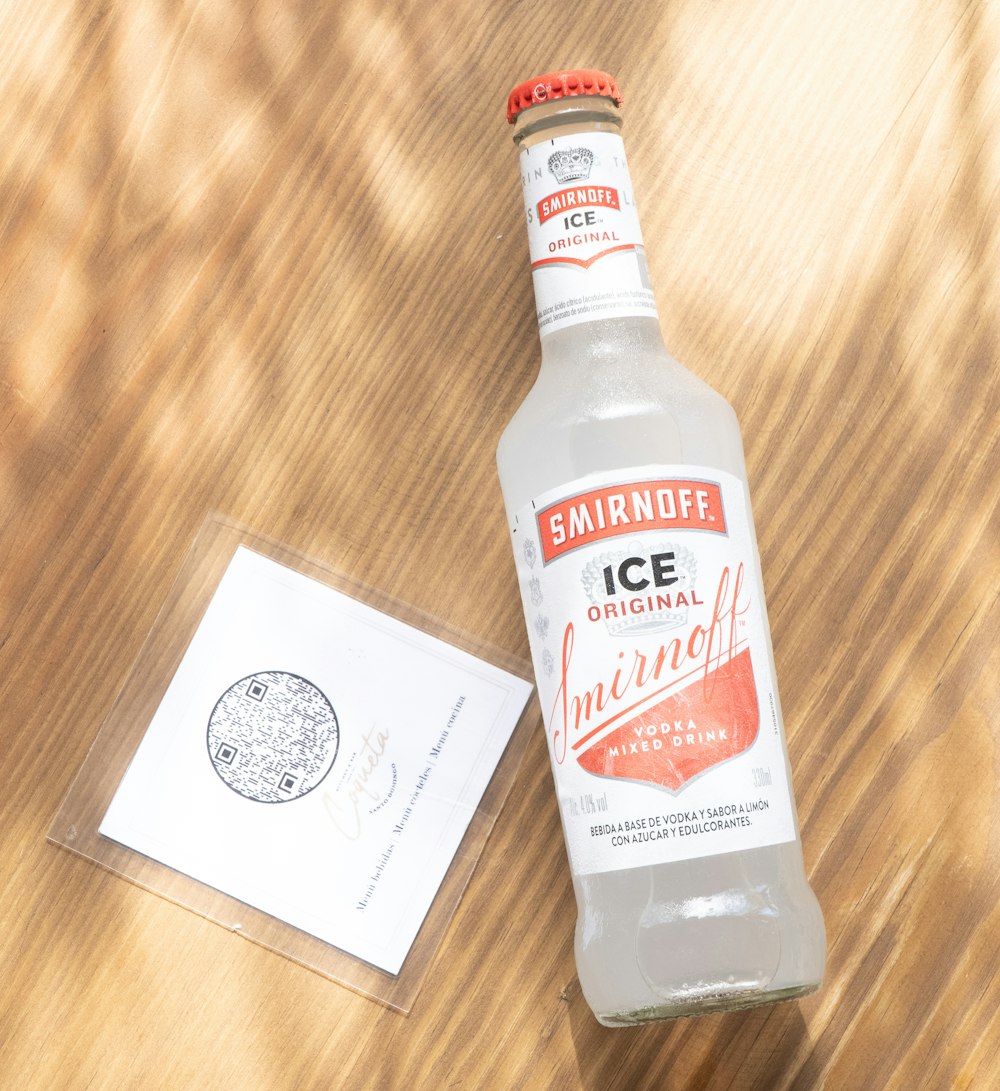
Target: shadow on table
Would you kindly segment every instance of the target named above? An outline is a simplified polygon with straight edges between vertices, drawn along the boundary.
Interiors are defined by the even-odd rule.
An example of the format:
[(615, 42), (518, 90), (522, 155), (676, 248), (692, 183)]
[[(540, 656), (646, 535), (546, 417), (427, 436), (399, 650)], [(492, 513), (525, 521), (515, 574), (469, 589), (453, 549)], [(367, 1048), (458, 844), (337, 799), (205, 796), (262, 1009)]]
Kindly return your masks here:
[(820, 1085), (820, 1065), (802, 1013), (794, 1001), (739, 1012), (660, 1022), (641, 1027), (608, 1029), (596, 1023), (576, 978), (566, 992), (570, 1025), (582, 1087), (588, 1091), (705, 1091), (775, 1091), (779, 1088), (807, 1091)]

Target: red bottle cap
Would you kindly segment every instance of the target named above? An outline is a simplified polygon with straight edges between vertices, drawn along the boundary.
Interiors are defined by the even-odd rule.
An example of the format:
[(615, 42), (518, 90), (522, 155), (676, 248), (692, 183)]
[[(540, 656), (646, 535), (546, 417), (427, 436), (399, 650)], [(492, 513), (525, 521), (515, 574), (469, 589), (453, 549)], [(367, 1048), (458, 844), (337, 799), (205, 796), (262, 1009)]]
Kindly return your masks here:
[(519, 112), (531, 106), (561, 98), (585, 95), (592, 95), (610, 98), (620, 107), (623, 99), (614, 77), (603, 71), (587, 69), (578, 69), (548, 73), (525, 81), (513, 89), (508, 97), (507, 116), (508, 122), (512, 123)]

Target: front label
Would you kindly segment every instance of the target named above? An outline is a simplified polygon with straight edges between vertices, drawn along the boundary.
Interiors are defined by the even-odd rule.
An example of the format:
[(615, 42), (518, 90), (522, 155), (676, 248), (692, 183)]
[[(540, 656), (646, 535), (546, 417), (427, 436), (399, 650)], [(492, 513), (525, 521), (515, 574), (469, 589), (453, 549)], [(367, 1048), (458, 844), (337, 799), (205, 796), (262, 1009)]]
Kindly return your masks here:
[(555, 138), (521, 149), (521, 170), (539, 329), (545, 333), (581, 322), (610, 317), (656, 316), (655, 302), (650, 285), (638, 219), (621, 137), (615, 133), (585, 132)]
[(548, 743), (573, 872), (588, 874), (766, 846), (795, 839), (795, 823), (768, 638), (743, 483), (733, 475), (698, 467), (658, 466), (589, 477), (543, 495), (518, 514), (512, 534)]

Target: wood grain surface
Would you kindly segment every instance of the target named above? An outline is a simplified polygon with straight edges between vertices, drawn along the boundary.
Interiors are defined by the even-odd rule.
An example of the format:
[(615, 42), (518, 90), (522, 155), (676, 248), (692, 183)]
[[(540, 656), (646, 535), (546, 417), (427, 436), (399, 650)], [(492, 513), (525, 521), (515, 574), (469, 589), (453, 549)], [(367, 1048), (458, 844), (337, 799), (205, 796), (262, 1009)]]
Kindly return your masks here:
[[(651, 4), (234, 0), (1, 0), (0, 5), (0, 786), (0, 1085), (5, 1089), (771, 1089), (992, 1088), (1000, 1086), (1000, 623), (1000, 378), (1000, 6), (981, 0), (870, 0)], [(626, 139), (666, 340), (674, 354), (731, 400), (743, 425), (807, 865), (826, 917), (831, 947), (824, 990), (800, 1003), (613, 1032), (593, 1021), (577, 985), (571, 944), (575, 910), (541, 730), (534, 734), (508, 800), (410, 1016), (400, 1016), (45, 841), (49, 828), (207, 514), (217, 511), (524, 657), (527, 647), (494, 466), (496, 438), (535, 377), (538, 351), (516, 160), (502, 111), (509, 86), (542, 70), (578, 64), (613, 70), (625, 90)]]

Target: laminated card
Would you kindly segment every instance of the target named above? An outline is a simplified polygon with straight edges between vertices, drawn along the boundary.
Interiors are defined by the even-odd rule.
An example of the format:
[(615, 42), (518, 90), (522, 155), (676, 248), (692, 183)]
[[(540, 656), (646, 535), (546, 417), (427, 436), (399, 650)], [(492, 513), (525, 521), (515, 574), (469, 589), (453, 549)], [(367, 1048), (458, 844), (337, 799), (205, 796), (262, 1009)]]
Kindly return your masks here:
[(265, 912), (393, 975), (401, 967), (533, 689), (530, 683), (243, 546), (237, 549), (98, 829), (101, 834)]

